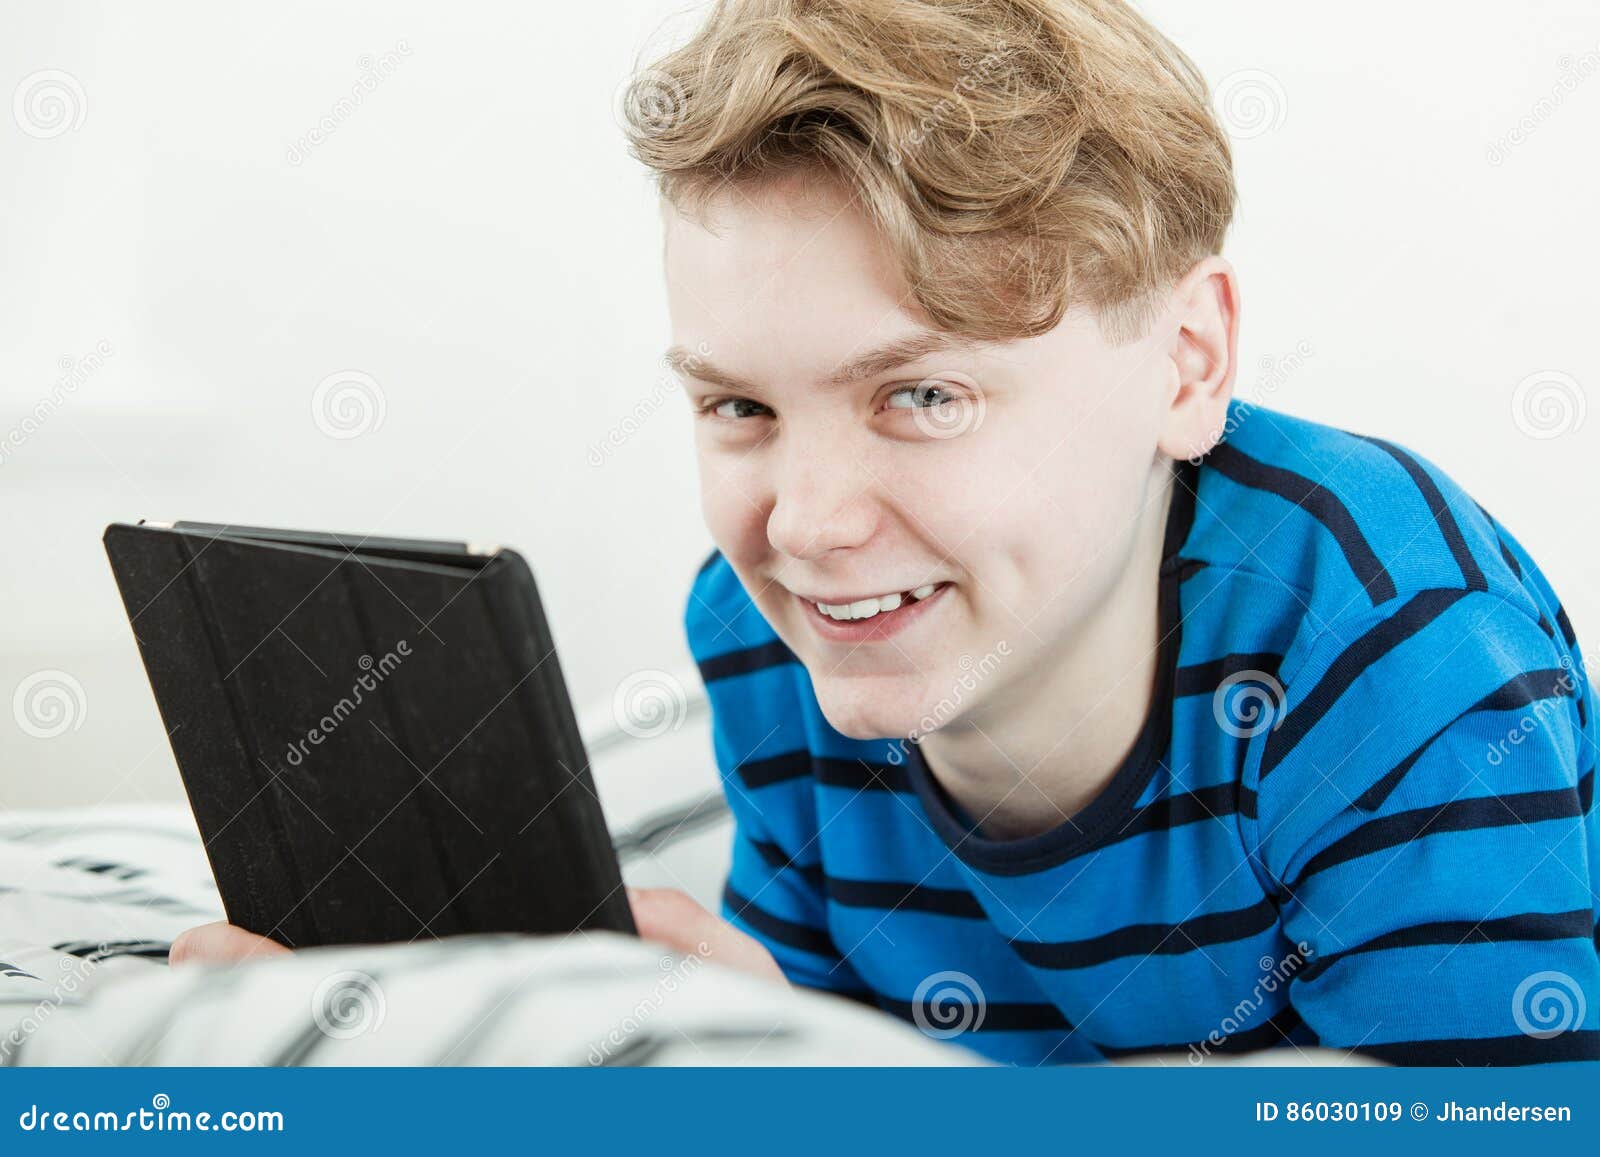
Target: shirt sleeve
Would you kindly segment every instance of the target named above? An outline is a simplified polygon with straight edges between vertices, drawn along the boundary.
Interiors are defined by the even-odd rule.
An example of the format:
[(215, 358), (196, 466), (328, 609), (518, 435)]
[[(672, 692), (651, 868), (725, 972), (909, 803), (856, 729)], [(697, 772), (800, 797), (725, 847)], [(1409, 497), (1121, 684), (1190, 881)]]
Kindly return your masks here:
[(757, 612), (726, 561), (714, 554), (697, 574), (684, 615), (688, 643), (704, 680), (711, 708), (713, 745), (722, 786), (735, 822), (730, 869), (721, 904), (723, 917), (764, 943), (792, 984), (866, 999), (869, 990), (836, 947), (828, 927), (825, 879), (821, 862), (812, 767), (800, 691), (804, 670)]
[(761, 809), (777, 804), (777, 799), (760, 802), (741, 786), (725, 779), (725, 787), (736, 822), (730, 872), (721, 903), (724, 917), (765, 944), (791, 983), (863, 999), (869, 995), (866, 987), (838, 949), (827, 926), (824, 875), (813, 844), (792, 848), (772, 838)]
[(1596, 831), (1592, 814), (1595, 749), (1581, 655), (1514, 599), (1484, 591), (1451, 590), (1403, 596), (1320, 636), (1285, 686), (1281, 714), (1251, 752), (1245, 786), (1257, 792), (1252, 843), (1298, 957), (1288, 992), (1296, 1011), (1323, 1044), (1405, 1064), (1476, 1065), (1600, 1059), (1600, 967), (1597, 963)]

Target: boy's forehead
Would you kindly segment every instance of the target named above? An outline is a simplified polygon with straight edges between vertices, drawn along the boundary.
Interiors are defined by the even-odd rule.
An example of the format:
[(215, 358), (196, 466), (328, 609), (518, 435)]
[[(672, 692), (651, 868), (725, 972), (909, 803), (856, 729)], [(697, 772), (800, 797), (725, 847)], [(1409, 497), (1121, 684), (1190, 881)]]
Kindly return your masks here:
[(817, 200), (797, 200), (772, 194), (752, 197), (729, 191), (718, 196), (708, 213), (664, 207), (666, 281), (675, 342), (692, 349), (704, 342), (721, 352), (716, 362), (793, 361), (798, 346), (825, 371), (854, 352), (929, 326), (898, 270), (867, 220), (845, 199), (824, 213)]
[(810, 288), (820, 292), (875, 292), (877, 296), (900, 300), (907, 287), (885, 244), (853, 200), (824, 186), (785, 185), (750, 188), (725, 186), (702, 203), (682, 209), (664, 202), (665, 251), (668, 279), (687, 279), (698, 293), (700, 278), (740, 284), (742, 292), (769, 287), (780, 293)]
[(825, 221), (856, 202), (856, 197), (839, 181), (823, 176), (796, 173), (757, 180), (729, 180), (710, 188), (687, 192), (678, 200), (663, 195), (660, 199), (660, 209), (669, 222), (679, 220), (716, 232), (743, 218), (786, 221), (797, 223)]
[[(674, 349), (696, 353), (695, 366), (709, 365), (746, 384), (821, 386), (866, 354), (933, 335), (952, 337), (929, 317), (870, 220), (842, 188), (814, 181), (752, 189), (729, 187), (684, 211), (663, 199), (668, 304)], [(947, 341), (944, 348), (930, 348), (920, 364), (926, 369), (936, 359), (940, 371), (977, 372), (980, 368), (1098, 365), (1113, 353), (1090, 310), (1071, 307), (1051, 333), (1028, 338)]]

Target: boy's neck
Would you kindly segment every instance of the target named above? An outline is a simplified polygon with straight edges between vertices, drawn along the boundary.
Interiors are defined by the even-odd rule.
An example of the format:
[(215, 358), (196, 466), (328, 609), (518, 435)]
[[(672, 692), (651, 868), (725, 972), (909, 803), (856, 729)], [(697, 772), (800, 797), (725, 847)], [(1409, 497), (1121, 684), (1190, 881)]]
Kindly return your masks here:
[(1105, 605), (1059, 646), (1060, 658), (1045, 670), (1009, 682), (993, 705), (928, 735), (919, 745), (931, 773), (988, 838), (1015, 839), (1040, 834), (1067, 822), (1103, 791), (1132, 750), (1153, 704), (1161, 645), (1159, 585), (1173, 482), (1170, 471), (1158, 469), (1126, 567)]

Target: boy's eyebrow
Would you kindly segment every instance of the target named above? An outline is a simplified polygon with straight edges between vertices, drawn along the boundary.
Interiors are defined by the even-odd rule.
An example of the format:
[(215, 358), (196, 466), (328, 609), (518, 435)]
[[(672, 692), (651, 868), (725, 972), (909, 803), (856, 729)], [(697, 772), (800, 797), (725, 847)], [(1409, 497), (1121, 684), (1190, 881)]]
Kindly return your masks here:
[[(975, 344), (971, 339), (939, 331), (922, 331), (887, 343), (850, 359), (831, 372), (820, 384), (824, 387), (836, 387), (877, 375), (935, 352), (969, 348)], [(758, 392), (760, 388), (713, 365), (702, 356), (679, 346), (672, 346), (664, 355), (664, 362), (676, 372), (727, 389)]]

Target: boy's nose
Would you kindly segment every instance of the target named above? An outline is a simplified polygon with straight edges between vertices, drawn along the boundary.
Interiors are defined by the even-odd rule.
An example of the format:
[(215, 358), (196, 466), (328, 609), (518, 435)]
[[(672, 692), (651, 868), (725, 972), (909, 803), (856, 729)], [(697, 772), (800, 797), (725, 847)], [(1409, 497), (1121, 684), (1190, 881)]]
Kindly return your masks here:
[(814, 559), (832, 551), (864, 545), (874, 534), (878, 516), (873, 475), (856, 463), (830, 455), (807, 454), (803, 451), (792, 455), (790, 463), (777, 480), (766, 527), (769, 541), (774, 550), (794, 559)]

